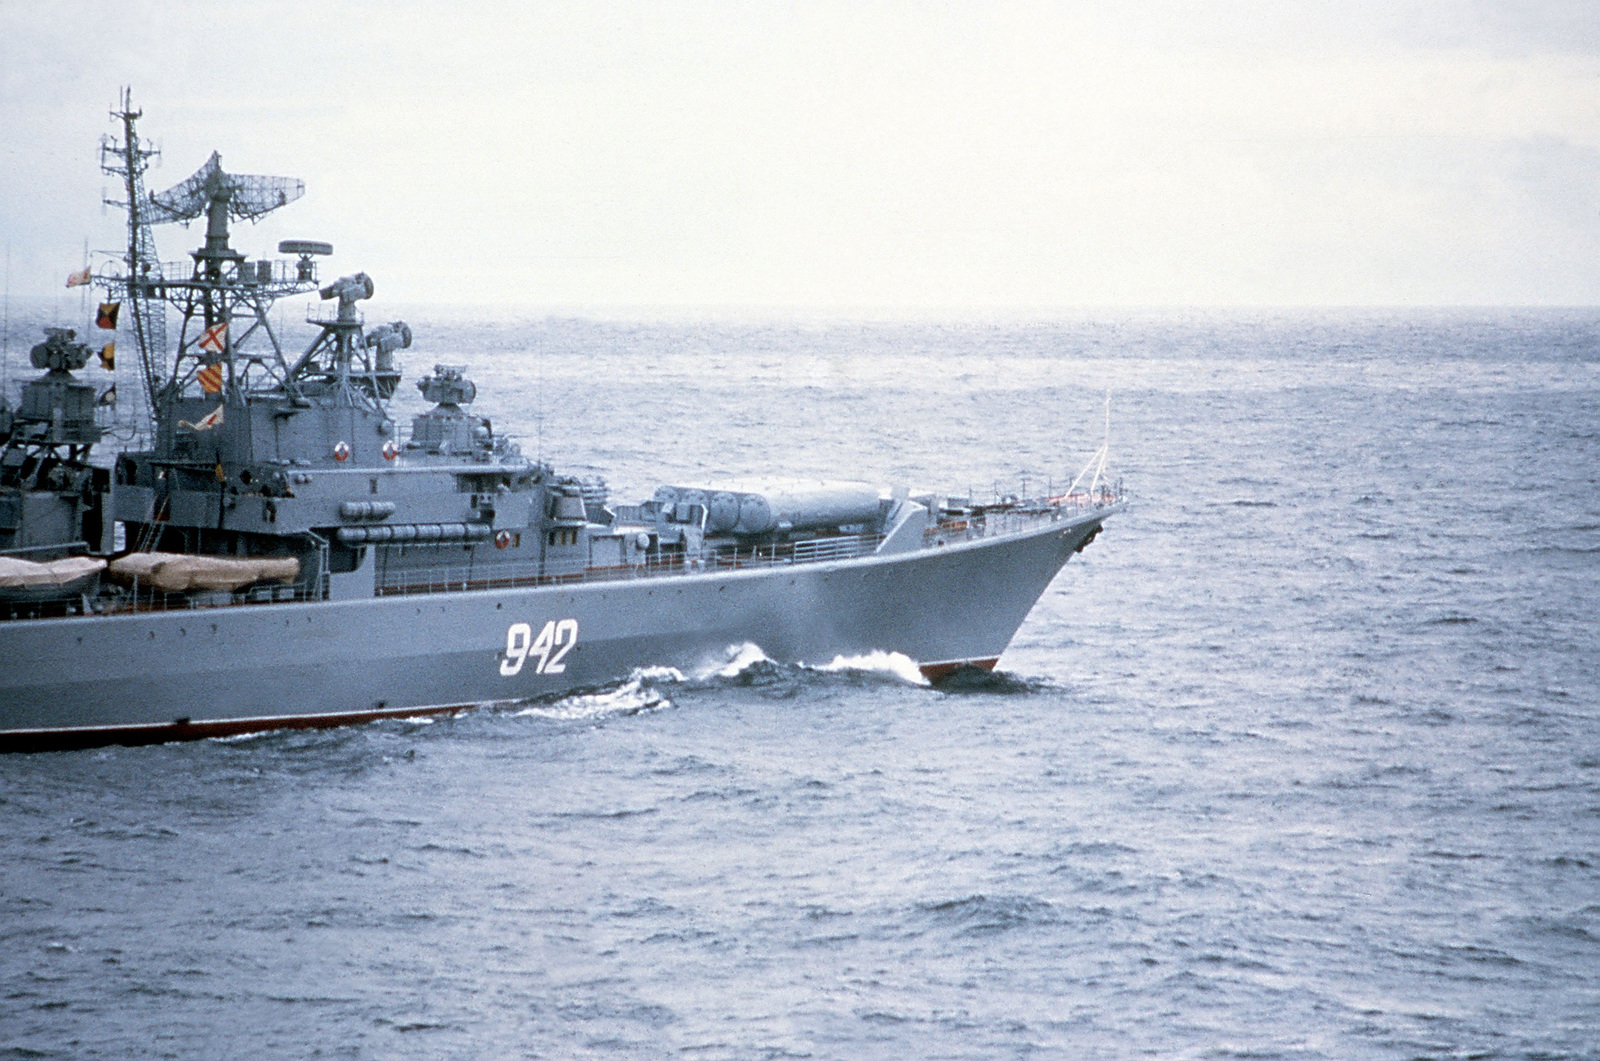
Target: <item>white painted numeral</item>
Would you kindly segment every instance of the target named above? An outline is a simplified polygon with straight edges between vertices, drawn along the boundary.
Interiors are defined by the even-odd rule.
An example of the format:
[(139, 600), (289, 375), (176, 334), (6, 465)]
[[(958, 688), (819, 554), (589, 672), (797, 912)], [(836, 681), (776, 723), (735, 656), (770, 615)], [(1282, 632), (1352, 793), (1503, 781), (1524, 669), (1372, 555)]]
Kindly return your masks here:
[(528, 654), (532, 635), (530, 624), (518, 622), (508, 627), (505, 657), (500, 664), (500, 673), (504, 676), (513, 676), (520, 672)]
[[(541, 662), (540, 673), (563, 673), (566, 665), (560, 661), (575, 645), (577, 640), (578, 626), (575, 619), (563, 619), (554, 626), (553, 644), (560, 649), (547, 663)], [(548, 623), (546, 629), (550, 629)]]
[(521, 622), (511, 624), (508, 628), (504, 657), (500, 662), (500, 673), (504, 676), (513, 676), (519, 673), (530, 655), (537, 657), (534, 669), (537, 674), (561, 674), (566, 669), (562, 659), (577, 644), (578, 632), (577, 620), (568, 618), (558, 621), (548, 621), (535, 638), (530, 624)]
[(556, 624), (552, 621), (545, 624), (530, 649), (530, 655), (537, 654), (539, 658), (535, 668), (535, 673), (544, 673), (553, 644), (553, 637)]

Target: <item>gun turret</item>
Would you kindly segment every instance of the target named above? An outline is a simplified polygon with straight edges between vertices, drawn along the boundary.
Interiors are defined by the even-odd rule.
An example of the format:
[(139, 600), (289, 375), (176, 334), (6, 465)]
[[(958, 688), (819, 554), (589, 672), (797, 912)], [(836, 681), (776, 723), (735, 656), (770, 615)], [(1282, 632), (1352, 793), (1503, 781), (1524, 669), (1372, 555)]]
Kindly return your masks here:
[(46, 340), (32, 348), (29, 356), (34, 367), (46, 369), (46, 374), (24, 385), (15, 417), (16, 422), (37, 425), (30, 437), (36, 442), (48, 445), (89, 446), (100, 441), (103, 433), (95, 424), (96, 392), (92, 385), (78, 381), (71, 373), (87, 364), (92, 351), (86, 344), (74, 342), (75, 333), (73, 329), (46, 327)]
[(467, 414), (460, 406), (472, 403), (476, 395), (475, 383), (464, 376), (464, 366), (435, 365), (434, 374), (417, 381), (417, 386), (426, 400), (437, 403), (432, 409), (413, 418), (413, 430), (409, 447), (439, 454), (492, 452), (495, 446), (491, 424), (488, 419)]
[(92, 352), (87, 344), (73, 342), (76, 332), (69, 328), (45, 327), (46, 340), (32, 348), (30, 356), (33, 367), (58, 372), (71, 372), (85, 367)]
[(471, 403), (476, 395), (475, 384), (464, 376), (464, 366), (435, 365), (434, 374), (417, 381), (417, 385), (425, 400), (450, 408)]
[(409, 348), (413, 338), (411, 328), (404, 322), (398, 321), (379, 326), (366, 333), (365, 346), (375, 349), (380, 359), (399, 349)]
[(375, 288), (372, 280), (366, 273), (362, 272), (340, 278), (319, 291), (322, 300), (339, 299), (339, 313), (341, 321), (354, 316), (353, 306), (356, 301), (369, 299), (373, 296)]

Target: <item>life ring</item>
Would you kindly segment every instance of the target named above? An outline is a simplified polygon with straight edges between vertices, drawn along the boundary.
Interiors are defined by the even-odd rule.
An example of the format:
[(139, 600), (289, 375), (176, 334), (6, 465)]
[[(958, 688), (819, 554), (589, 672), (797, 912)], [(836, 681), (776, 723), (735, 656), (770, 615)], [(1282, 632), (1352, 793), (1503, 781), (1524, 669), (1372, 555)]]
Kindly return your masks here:
[(333, 455), (335, 460), (339, 462), (343, 462), (349, 459), (351, 451), (349, 445), (343, 441), (338, 441), (333, 449)]
[(382, 448), (383, 457), (387, 460), (392, 461), (396, 459), (400, 451), (398, 443), (395, 440), (391, 439), (385, 441)]
[(511, 544), (512, 538), (511, 533), (507, 530), (502, 529), (496, 533), (494, 540), (495, 544), (498, 549), (505, 549)]

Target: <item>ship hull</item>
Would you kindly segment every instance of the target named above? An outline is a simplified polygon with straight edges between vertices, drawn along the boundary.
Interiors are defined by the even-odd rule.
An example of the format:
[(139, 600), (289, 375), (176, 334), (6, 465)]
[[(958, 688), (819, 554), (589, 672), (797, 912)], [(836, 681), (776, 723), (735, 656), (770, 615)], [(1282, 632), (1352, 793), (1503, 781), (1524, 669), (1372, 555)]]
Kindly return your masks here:
[(624, 679), (639, 667), (667, 666), (689, 673), (725, 657), (728, 647), (751, 642), (776, 662), (820, 663), (876, 650), (903, 653), (935, 675), (965, 664), (993, 666), (1024, 618), (1067, 559), (1095, 534), (1106, 511), (1014, 533), (883, 557), (548, 586), (6, 622), (0, 630), (0, 752), (159, 742), (275, 729), (332, 726), (385, 717), (447, 712), (482, 703), (543, 697)]

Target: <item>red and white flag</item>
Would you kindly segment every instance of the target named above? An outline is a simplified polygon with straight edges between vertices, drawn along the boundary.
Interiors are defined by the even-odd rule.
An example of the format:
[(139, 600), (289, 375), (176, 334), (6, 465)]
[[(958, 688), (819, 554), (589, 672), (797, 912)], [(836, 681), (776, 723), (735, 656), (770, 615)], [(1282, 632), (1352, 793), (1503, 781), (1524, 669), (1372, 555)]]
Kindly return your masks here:
[(215, 410), (193, 423), (183, 420), (178, 421), (178, 426), (191, 429), (195, 431), (202, 431), (214, 428), (222, 424), (224, 420), (224, 406), (219, 405)]
[(197, 344), (200, 349), (213, 353), (221, 353), (226, 348), (227, 322), (220, 322), (205, 329), (199, 338)]

